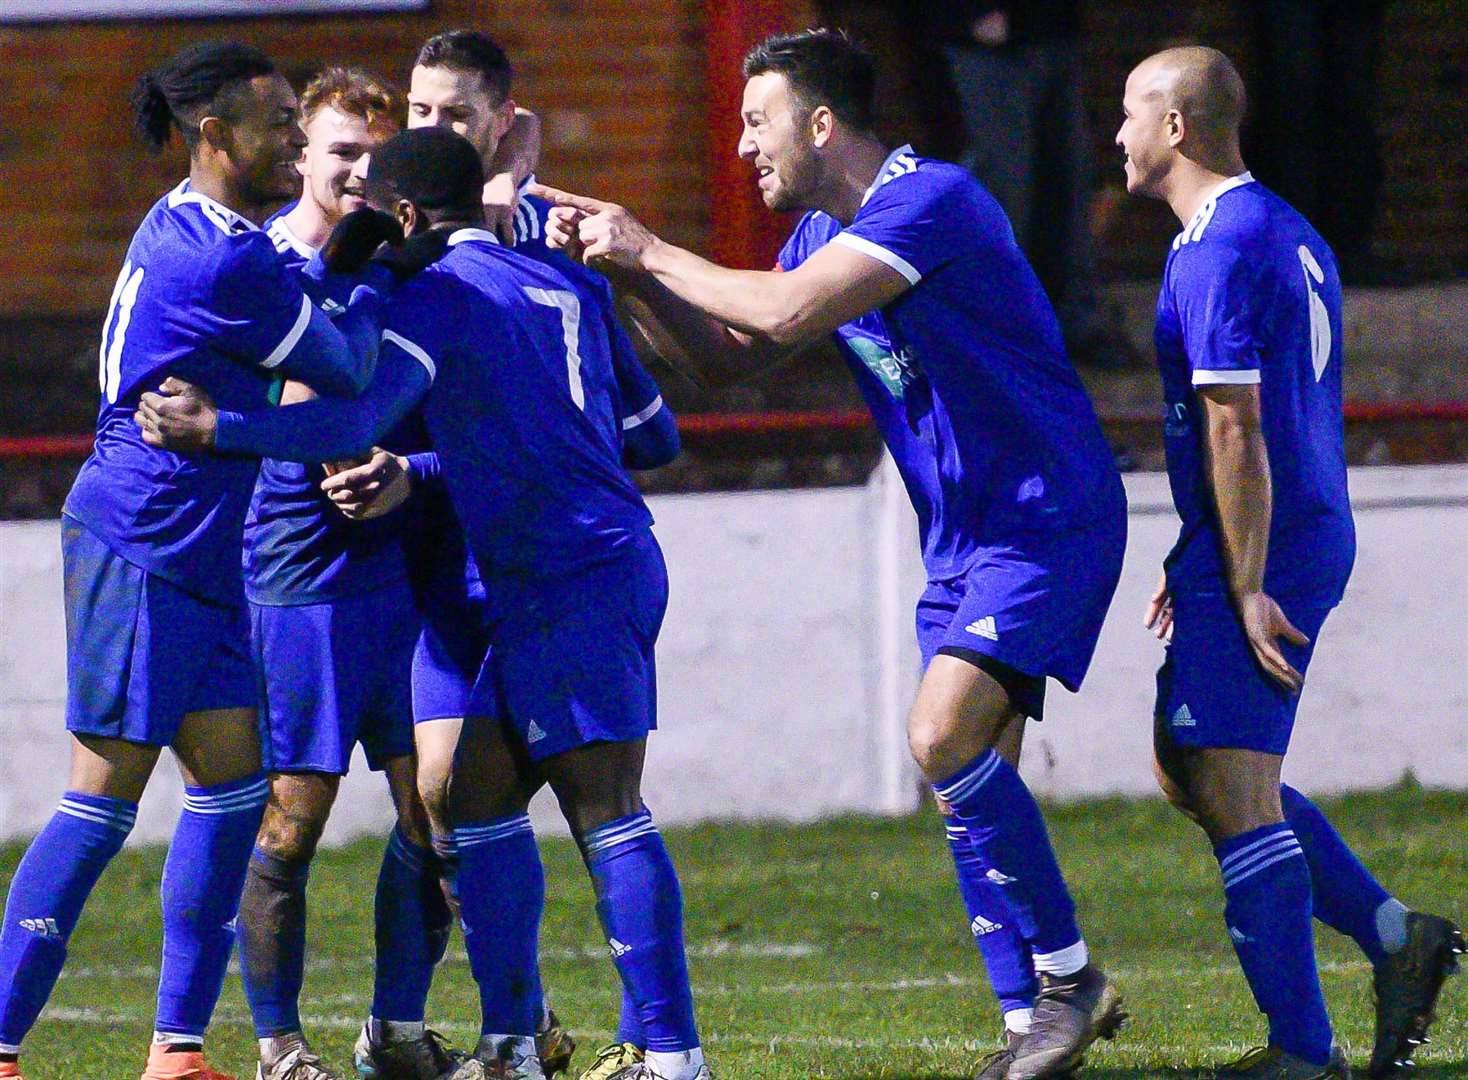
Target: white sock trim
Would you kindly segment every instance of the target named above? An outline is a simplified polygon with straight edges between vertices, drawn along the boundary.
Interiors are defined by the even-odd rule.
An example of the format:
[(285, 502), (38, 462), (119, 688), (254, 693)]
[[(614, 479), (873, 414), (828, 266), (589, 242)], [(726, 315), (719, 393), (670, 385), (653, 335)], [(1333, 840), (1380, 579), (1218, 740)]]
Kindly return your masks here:
[(1003, 1018), (1006, 1031), (1021, 1035), (1029, 1034), (1033, 1020), (1033, 1008), (1017, 1008), (1004, 1012)]
[(1033, 961), (1036, 972), (1062, 977), (1074, 974), (1084, 968), (1089, 962), (1088, 950), (1083, 939), (1071, 946), (1051, 953), (1033, 953)]
[(695, 1047), (685, 1051), (671, 1052), (660, 1052), (648, 1051), (645, 1056), (645, 1063), (658, 1080), (694, 1080), (698, 1072), (704, 1065), (704, 1056), (700, 1047)]
[(0, 1043), (0, 1054), (18, 1056), (20, 1052), (20, 1044), (8, 1044)]
[(155, 1030), (152, 1039), (153, 1045), (168, 1045), (193, 1044), (202, 1045), (203, 1035), (194, 1035), (166, 1032)]
[(1410, 910), (1394, 897), (1390, 897), (1379, 905), (1375, 913), (1375, 928), (1384, 950), (1389, 954), (1399, 952), (1405, 947), (1407, 940), (1407, 916)]

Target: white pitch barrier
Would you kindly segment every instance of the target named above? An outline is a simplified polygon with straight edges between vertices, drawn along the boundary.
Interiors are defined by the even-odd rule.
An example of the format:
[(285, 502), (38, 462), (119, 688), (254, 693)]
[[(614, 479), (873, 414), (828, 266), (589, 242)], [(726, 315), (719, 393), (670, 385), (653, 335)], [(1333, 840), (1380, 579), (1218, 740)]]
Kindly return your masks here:
[[(813, 819), (842, 812), (903, 813), (918, 805), (922, 789), (907, 754), (902, 724), (919, 676), (912, 610), (923, 583), (912, 510), (889, 462), (862, 488), (658, 496), (650, 500), (670, 571), (672, 595), (659, 647), (660, 730), (652, 739), (644, 794), (659, 820), (672, 823), (711, 819)], [(1468, 787), (1468, 466), (1355, 469), (1351, 473), (1360, 551), (1348, 596), (1324, 627), (1303, 700), (1286, 775), (1309, 792), (1389, 786), (1409, 772), (1428, 786)], [(1141, 613), (1177, 527), (1163, 475), (1128, 475), (1130, 541), (1121, 584), (1086, 684), (1077, 696), (1051, 684), (1047, 720), (1028, 732), (1023, 771), (1038, 793), (1058, 798), (1151, 793), (1150, 742), (1153, 678), (1162, 648), (1141, 626)], [(0, 523), (0, 822), (0, 839), (31, 835), (45, 822), (65, 785), (68, 741), (63, 728), (65, 666), (58, 522)], [(334, 812), (328, 843), (386, 830), (392, 821), (384, 783), (358, 757)], [(176, 770), (166, 756), (141, 807), (134, 843), (166, 840), (182, 803)], [(535, 807), (538, 826), (559, 827), (554, 802), (543, 796)]]

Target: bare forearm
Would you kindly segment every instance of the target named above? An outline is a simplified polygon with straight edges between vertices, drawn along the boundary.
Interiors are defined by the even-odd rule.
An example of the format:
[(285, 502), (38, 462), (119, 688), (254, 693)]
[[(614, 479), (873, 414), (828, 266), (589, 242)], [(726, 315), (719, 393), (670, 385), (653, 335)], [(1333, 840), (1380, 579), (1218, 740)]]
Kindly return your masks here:
[(1272, 489), (1267, 452), (1262, 430), (1223, 419), (1214, 419), (1209, 423), (1208, 440), (1210, 475), (1219, 522), (1229, 586), (1235, 596), (1262, 591), (1267, 558), (1272, 507)]
[(782, 360), (787, 352), (766, 340), (734, 331), (708, 314), (679, 297), (651, 275), (643, 274), (628, 278), (625, 294), (631, 301), (625, 308), (636, 330), (665, 361), (700, 385), (721, 385), (736, 382), (756, 375)]
[(735, 270), (719, 266), (691, 252), (659, 240), (642, 255), (642, 267), (670, 294), (720, 324), (737, 331), (767, 339), (781, 346), (794, 346), (806, 343), (802, 316), (806, 306), (778, 272)]

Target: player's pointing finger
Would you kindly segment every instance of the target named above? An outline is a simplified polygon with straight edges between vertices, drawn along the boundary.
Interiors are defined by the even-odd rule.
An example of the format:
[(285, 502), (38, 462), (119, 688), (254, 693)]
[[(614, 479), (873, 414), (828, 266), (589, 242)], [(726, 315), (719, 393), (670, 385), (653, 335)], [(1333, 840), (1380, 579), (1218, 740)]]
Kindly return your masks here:
[(541, 184), (534, 184), (529, 190), (530, 194), (547, 200), (558, 206), (571, 207), (590, 214), (600, 213), (610, 208), (612, 204), (590, 197), (578, 195)]

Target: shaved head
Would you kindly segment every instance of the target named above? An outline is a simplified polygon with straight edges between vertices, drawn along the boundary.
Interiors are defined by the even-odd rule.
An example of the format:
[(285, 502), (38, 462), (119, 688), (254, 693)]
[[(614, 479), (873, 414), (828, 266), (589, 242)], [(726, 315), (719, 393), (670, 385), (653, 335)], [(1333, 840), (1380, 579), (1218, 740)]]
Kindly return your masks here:
[(1177, 110), (1198, 140), (1214, 149), (1235, 144), (1247, 104), (1244, 83), (1233, 63), (1221, 51), (1205, 46), (1184, 46), (1164, 50), (1143, 61), (1132, 74), (1144, 99), (1159, 101), (1163, 108)]
[(1236, 68), (1222, 52), (1202, 45), (1168, 48), (1145, 59), (1128, 76), (1123, 101), (1124, 121), (1115, 141), (1124, 151), (1128, 191), (1166, 199), (1178, 189), (1179, 177), (1201, 174), (1228, 177), (1244, 171), (1239, 149), (1240, 130), (1246, 107), (1245, 86)]

